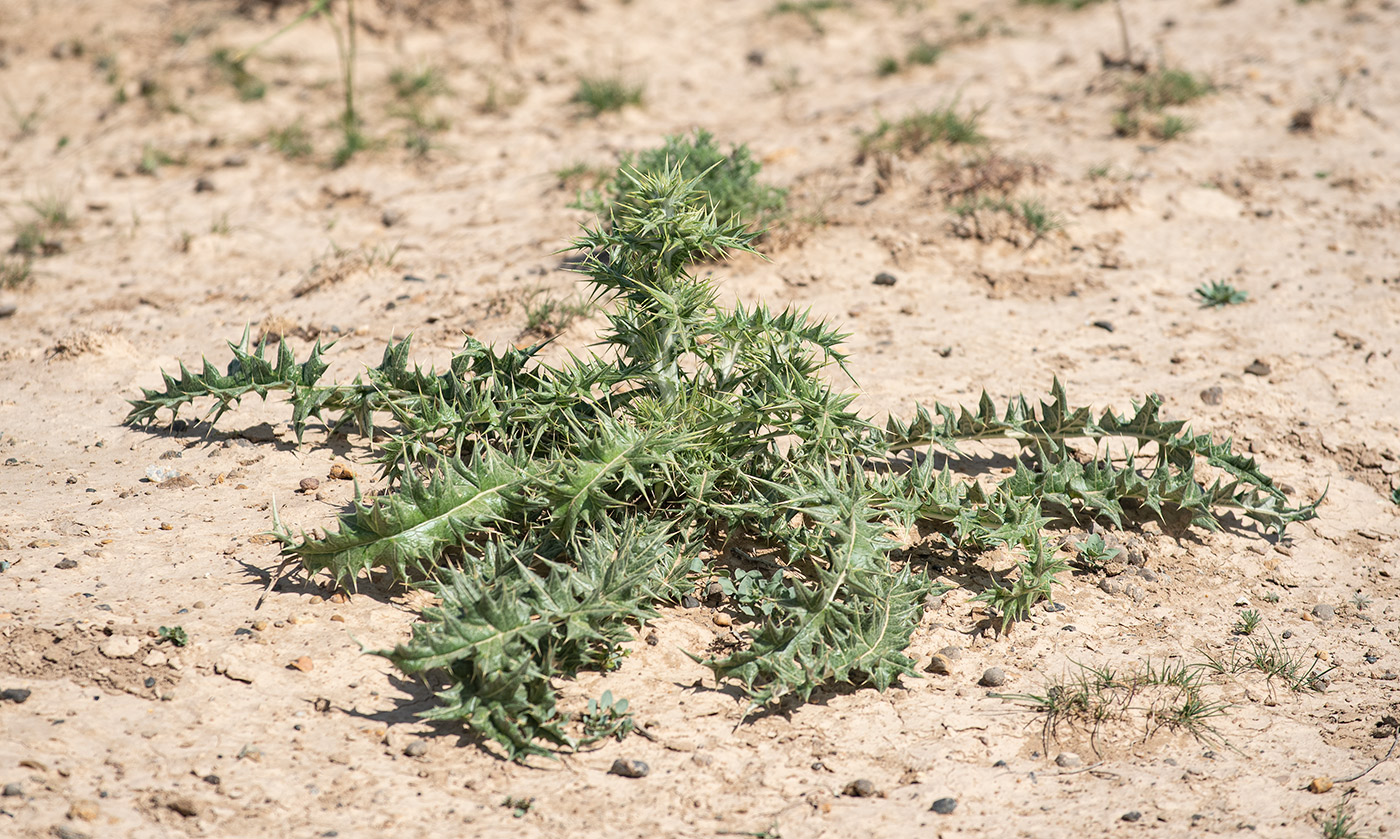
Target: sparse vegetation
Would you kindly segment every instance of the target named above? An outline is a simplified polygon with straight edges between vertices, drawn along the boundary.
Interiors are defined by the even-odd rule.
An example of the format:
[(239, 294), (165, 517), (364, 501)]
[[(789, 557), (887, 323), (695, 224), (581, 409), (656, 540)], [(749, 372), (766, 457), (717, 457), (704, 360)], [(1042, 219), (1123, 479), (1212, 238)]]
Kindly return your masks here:
[(1078, 10), (1101, 2), (1104, 0), (1017, 0), (1022, 5), (1026, 5), (1063, 7), (1073, 10)]
[(843, 10), (851, 8), (850, 0), (780, 0), (770, 9), (769, 16), (774, 16), (791, 14), (800, 17), (812, 30), (816, 34), (820, 35), (826, 33), (818, 14), (833, 10)]
[(1156, 664), (1149, 660), (1125, 671), (1105, 665), (1097, 667), (1077, 665), (1073, 675), (1049, 680), (1044, 693), (998, 694), (999, 698), (1016, 702), (1044, 715), (1042, 737), (1047, 744), (1058, 739), (1060, 727), (1068, 725), (1087, 731), (1096, 747), (1105, 726), (1111, 724), (1142, 726), (1142, 740), (1150, 739), (1161, 728), (1185, 731), (1200, 741), (1217, 742), (1223, 741), (1212, 721), (1226, 713), (1228, 706), (1223, 702), (1208, 699), (1205, 694), (1207, 683), (1199, 666), (1167, 661)]
[(945, 50), (943, 45), (926, 41), (921, 39), (908, 49), (905, 56), (903, 66), (898, 59), (892, 56), (881, 58), (877, 66), (877, 75), (886, 76), (896, 74), (902, 69), (912, 66), (930, 66), (936, 63)]
[(976, 126), (981, 113), (976, 111), (959, 115), (954, 104), (926, 111), (913, 113), (894, 122), (882, 119), (875, 129), (861, 137), (860, 148), (862, 158), (876, 152), (900, 155), (914, 155), (935, 144), (960, 145), (978, 145), (987, 141)]
[(643, 86), (630, 84), (616, 77), (585, 76), (579, 80), (579, 85), (571, 101), (582, 106), (589, 115), (595, 117), (604, 113), (618, 111), (630, 105), (641, 106), (643, 98)]
[[(1128, 414), (1072, 407), (1058, 382), (1039, 406), (1015, 397), (1000, 411), (987, 395), (972, 410), (937, 404), (878, 427), (850, 409), (856, 397), (830, 384), (845, 362), (837, 331), (801, 311), (718, 305), (715, 287), (687, 266), (753, 247), (747, 219), (716, 217), (696, 181), (673, 170), (635, 177), (632, 195), (575, 242), (594, 298), (609, 304), (599, 352), (554, 367), (538, 360), (539, 347), (494, 349), (470, 339), (442, 373), (411, 366), (409, 340), (388, 345), (382, 363), (348, 384), (320, 384), (328, 365), (319, 342), (300, 363), (284, 341), (272, 359), (244, 335), (225, 374), (207, 362), (197, 372), (184, 368), (134, 400), (126, 422), (140, 427), (206, 398), (213, 423), (248, 394), (286, 393), (298, 438), (312, 419), (371, 432), (391, 422), (392, 435), (370, 438), (389, 484), (387, 492), (358, 500), (332, 530), (295, 535), (276, 521), (285, 558), (348, 587), (371, 569), (384, 569), (386, 582), (422, 581), (438, 596), (404, 644), (378, 652), (408, 676), (435, 679), (438, 703), (423, 716), (460, 722), (516, 760), (578, 748), (590, 735), (560, 709), (555, 684), (585, 669), (614, 669), (636, 627), (704, 580), (727, 577), (761, 558), (768, 580), (754, 597), (756, 615), (741, 622), (742, 644), (698, 659), (749, 699), (749, 710), (808, 700), (822, 685), (887, 686), (916, 674), (906, 650), (928, 595), (940, 590), (924, 562), (897, 551), (896, 535), (917, 526), (963, 557), (1000, 546), (1021, 554), (1018, 579), (981, 592), (1006, 628), (1051, 591), (1065, 563), (1042, 532), (1050, 523), (1089, 519), (1118, 526), (1140, 511), (1214, 528), (1223, 510), (1252, 519), (1273, 532), (1314, 516), (1316, 503), (1294, 506), (1252, 459), (1160, 415), (1161, 401), (1152, 396)], [(984, 439), (1017, 446), (1013, 469), (996, 485), (934, 466), (937, 456)], [(1151, 678), (1179, 698), (1150, 706), (1149, 725), (1202, 726), (1214, 709), (1165, 667)], [(1074, 445), (1117, 441), (1132, 448), (1126, 457), (1084, 453)], [(1197, 465), (1225, 478), (1206, 481)]]
[(272, 149), (289, 160), (299, 160), (307, 158), (314, 154), (314, 148), (311, 139), (302, 122), (300, 120), (280, 129), (275, 129), (268, 133), (267, 140)]
[(1247, 643), (1235, 643), (1220, 655), (1206, 654), (1207, 662), (1203, 666), (1212, 671), (1227, 674), (1237, 674), (1250, 671), (1262, 673), (1271, 681), (1278, 679), (1292, 692), (1323, 691), (1327, 685), (1327, 675), (1333, 670), (1333, 666), (1320, 667), (1322, 661), (1314, 656), (1301, 656), (1288, 648), (1270, 632), (1267, 640), (1249, 636)]
[(1323, 821), (1321, 827), (1323, 839), (1362, 839), (1362, 835), (1358, 831), (1359, 825), (1349, 800), (1344, 798), (1336, 807)]
[(594, 309), (593, 303), (589, 300), (574, 296), (562, 299), (551, 296), (545, 290), (536, 288), (526, 292), (522, 297), (522, 304), (526, 314), (524, 333), (531, 334), (544, 338), (551, 338), (563, 332), (578, 318), (590, 315)]
[(1248, 294), (1225, 281), (1214, 281), (1198, 286), (1193, 293), (1200, 302), (1202, 308), (1220, 308), (1225, 306), (1243, 304), (1248, 298)]
[(1028, 248), (1032, 247), (1046, 236), (1064, 227), (1063, 218), (1036, 199), (1015, 200), (1002, 196), (977, 195), (954, 203), (949, 207), (954, 217), (953, 232), (960, 237), (988, 241), (999, 239)]
[(1166, 114), (1151, 126), (1150, 131), (1151, 136), (1162, 141), (1170, 141), (1191, 130), (1195, 126), (1191, 121), (1177, 115)]
[(1208, 79), (1183, 70), (1172, 68), (1163, 68), (1141, 76), (1126, 85), (1124, 102), (1114, 112), (1112, 127), (1115, 134), (1122, 137), (1136, 137), (1143, 131), (1145, 114), (1158, 115), (1147, 126), (1147, 130), (1156, 140), (1170, 141), (1195, 127), (1192, 122), (1178, 115), (1161, 113), (1167, 107), (1184, 105), (1210, 94), (1216, 89)]
[(240, 55), (227, 48), (222, 48), (214, 51), (211, 55), (209, 61), (216, 73), (227, 83), (233, 87), (240, 101), (248, 102), (263, 99), (266, 93), (266, 84), (246, 67), (251, 55), (247, 53)]

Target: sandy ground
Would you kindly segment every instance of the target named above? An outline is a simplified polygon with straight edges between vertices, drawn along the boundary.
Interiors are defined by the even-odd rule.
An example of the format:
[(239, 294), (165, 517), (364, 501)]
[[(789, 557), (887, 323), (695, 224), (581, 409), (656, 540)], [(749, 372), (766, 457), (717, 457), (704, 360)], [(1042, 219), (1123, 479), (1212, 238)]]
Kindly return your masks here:
[[(1136, 58), (1209, 75), (1217, 91), (1178, 109), (1195, 127), (1173, 141), (1116, 137), (1110, 124), (1131, 71), (1104, 69), (1123, 49), (1112, 3), (1074, 11), (1007, 2), (858, 2), (817, 16), (823, 31), (760, 0), (362, 3), (357, 88), (375, 148), (332, 170), (338, 96), (335, 41), (313, 21), (267, 46), (249, 65), (268, 85), (263, 100), (243, 102), (208, 61), (218, 48), (245, 49), (293, 19), (295, 4), (14, 0), (0, 6), (0, 206), (16, 232), (54, 201), (69, 208), (70, 225), (46, 229), (29, 281), (1, 292), (0, 394), (0, 688), (30, 691), (0, 700), (0, 833), (7, 836), (878, 836), (1317, 835), (1342, 805), (1368, 837), (1400, 829), (1400, 758), (1384, 762), (1400, 711), (1400, 506), (1400, 258), (1400, 6), (1390, 0), (1123, 0)], [(1328, 492), (1317, 518), (1274, 541), (1243, 525), (1212, 534), (1142, 521), (1121, 536), (1146, 563), (1110, 581), (1077, 573), (1010, 638), (979, 634), (967, 591), (950, 593), (926, 617), (910, 650), (924, 667), (941, 647), (963, 648), (951, 670), (889, 689), (829, 692), (794, 712), (741, 723), (742, 705), (688, 658), (723, 635), (706, 608), (668, 611), (617, 672), (563, 686), (567, 703), (608, 690), (628, 698), (650, 734), (556, 761), (514, 766), (470, 744), (458, 729), (416, 722), (430, 695), (359, 649), (403, 641), (418, 598), (369, 586), (347, 602), (316, 581), (290, 580), (254, 609), (276, 559), (271, 509), (293, 526), (324, 526), (351, 497), (351, 483), (326, 477), (335, 463), (367, 473), (365, 440), (313, 431), (297, 446), (279, 406), (248, 403), (215, 430), (123, 429), (126, 401), (182, 360), (223, 362), (245, 324), (285, 333), (300, 353), (316, 335), (337, 337), (331, 375), (346, 378), (377, 360), (385, 341), (412, 333), (420, 360), (442, 363), (467, 333), (492, 343), (520, 340), (530, 293), (567, 296), (574, 281), (556, 256), (585, 219), (556, 173), (576, 163), (598, 166), (697, 125), (752, 148), (769, 182), (790, 188), (793, 217), (765, 243), (766, 256), (714, 266), (726, 296), (810, 307), (846, 329), (863, 411), (879, 416), (925, 402), (1042, 394), (1057, 375), (1077, 400), (1121, 407), (1151, 391), (1200, 431), (1235, 439), (1302, 501)], [(1082, 665), (1120, 667), (1221, 655), (1245, 607), (1302, 663), (1328, 672), (1325, 691), (1297, 693), (1257, 673), (1211, 677), (1209, 698), (1230, 706), (1208, 741), (1127, 721), (1044, 731), (1041, 717), (977, 684), (986, 667), (1004, 668), (1007, 692), (1041, 692)], [(952, 102), (978, 111), (990, 144), (1025, 176), (1015, 195), (1042, 200), (1065, 224), (1034, 245), (1013, 228), (959, 236), (947, 207), (952, 152), (860, 162), (857, 138), (880, 120)], [(416, 152), (388, 80), (392, 68), (438, 68), (450, 89), (422, 106), (449, 123)], [(645, 105), (592, 119), (568, 102), (581, 74), (616, 75), (645, 85)], [(952, 44), (936, 63), (879, 77), (876, 62), (921, 40)], [(1245, 304), (1204, 311), (1189, 292), (1216, 279), (1248, 291)], [(300, 120), (315, 150), (288, 161), (267, 138)], [(606, 774), (615, 757), (646, 760), (652, 773), (637, 781)], [(599, 321), (582, 319), (558, 345), (583, 348)], [(145, 479), (153, 465), (191, 478), (161, 487)], [(159, 626), (183, 626), (188, 647), (159, 641)], [(843, 794), (859, 778), (879, 795)]]

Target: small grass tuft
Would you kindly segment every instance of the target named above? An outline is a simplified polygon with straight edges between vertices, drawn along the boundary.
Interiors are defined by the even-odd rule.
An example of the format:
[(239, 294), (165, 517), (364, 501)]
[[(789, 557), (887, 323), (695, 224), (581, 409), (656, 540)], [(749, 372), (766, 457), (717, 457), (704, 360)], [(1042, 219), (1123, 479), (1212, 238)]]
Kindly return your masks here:
[(0, 256), (0, 289), (13, 289), (28, 283), (32, 278), (32, 259), (27, 256), (13, 255)]
[(630, 105), (637, 106), (642, 105), (644, 89), (642, 85), (631, 85), (616, 77), (584, 76), (579, 81), (579, 85), (571, 101), (584, 107), (590, 116), (597, 116), (607, 112), (619, 111)]
[(1237, 635), (1247, 636), (1252, 634), (1257, 629), (1261, 622), (1261, 617), (1258, 611), (1254, 610), (1246, 610), (1241, 613), (1239, 618), (1232, 628), (1232, 632)]
[(284, 128), (271, 130), (266, 138), (271, 148), (289, 160), (300, 160), (311, 156), (315, 152), (311, 139), (302, 122), (299, 120)]
[(391, 70), (388, 79), (396, 97), (402, 100), (421, 99), (428, 99), (449, 94), (450, 89), (441, 70), (432, 66), (411, 70), (403, 67)]
[(913, 113), (894, 122), (882, 119), (875, 129), (860, 138), (861, 159), (875, 152), (903, 155), (914, 155), (935, 144), (960, 145), (979, 145), (986, 142), (986, 138), (978, 131), (977, 124), (981, 111), (974, 111), (964, 115), (957, 112), (954, 105)]
[(1251, 636), (1246, 644), (1235, 643), (1224, 653), (1218, 656), (1209, 654), (1203, 667), (1222, 674), (1236, 674), (1253, 671), (1264, 674), (1270, 682), (1278, 678), (1292, 692), (1322, 692), (1328, 684), (1327, 676), (1335, 666), (1320, 667), (1321, 661), (1314, 656), (1301, 657), (1284, 645), (1270, 632), (1267, 640)]
[(1336, 807), (1323, 821), (1321, 827), (1323, 839), (1362, 839), (1362, 835), (1358, 831), (1359, 826), (1356, 817), (1349, 801), (1345, 799), (1338, 803)]
[(1160, 141), (1170, 141), (1190, 131), (1194, 126), (1193, 122), (1177, 115), (1167, 114), (1162, 116), (1160, 120), (1152, 125), (1149, 130), (1150, 135)]
[(214, 51), (209, 58), (210, 65), (220, 77), (234, 89), (240, 101), (249, 102), (263, 99), (266, 93), (266, 84), (246, 67), (250, 55), (239, 55), (227, 48), (221, 48)]

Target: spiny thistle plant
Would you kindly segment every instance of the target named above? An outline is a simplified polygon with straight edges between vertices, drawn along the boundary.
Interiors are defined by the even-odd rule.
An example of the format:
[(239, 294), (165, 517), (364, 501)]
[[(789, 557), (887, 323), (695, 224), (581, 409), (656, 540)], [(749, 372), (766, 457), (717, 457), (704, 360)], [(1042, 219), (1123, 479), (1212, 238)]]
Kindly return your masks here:
[(654, 177), (676, 167), (684, 178), (693, 178), (719, 218), (741, 217), (754, 229), (764, 229), (784, 213), (787, 190), (762, 184), (756, 180), (762, 164), (753, 159), (747, 145), (732, 146), (727, 155), (707, 130), (697, 129), (692, 136), (668, 135), (660, 147), (623, 155), (618, 168), (599, 189), (581, 193), (573, 206), (608, 216), (630, 199), (636, 183), (628, 172)]
[[(387, 494), (357, 500), (331, 531), (293, 534), (277, 524), (285, 558), (350, 588), (370, 569), (383, 569), (393, 580), (427, 586), (438, 596), (403, 644), (374, 653), (438, 685), (438, 705), (423, 716), (460, 722), (516, 760), (578, 748), (587, 738), (558, 706), (555, 681), (588, 669), (615, 670), (637, 627), (704, 581), (727, 577), (750, 607), (736, 617), (744, 642), (728, 654), (696, 659), (749, 698), (749, 710), (809, 697), (836, 683), (884, 688), (916, 672), (906, 649), (935, 583), (927, 561), (907, 558), (895, 536), (917, 525), (940, 534), (949, 551), (971, 553), (1002, 544), (1027, 554), (1018, 581), (983, 593), (1008, 623), (1046, 595), (1063, 564), (1041, 532), (1050, 522), (1089, 518), (1121, 526), (1128, 511), (1181, 512), (1201, 527), (1216, 527), (1220, 510), (1252, 518), (1271, 531), (1313, 516), (1316, 503), (1295, 508), (1251, 459), (1161, 416), (1155, 396), (1129, 415), (1070, 407), (1058, 381), (1038, 408), (1017, 397), (1001, 412), (985, 394), (974, 411), (937, 404), (880, 428), (851, 409), (856, 397), (832, 385), (824, 374), (845, 372), (840, 333), (801, 310), (719, 305), (716, 289), (689, 266), (751, 248), (755, 235), (742, 218), (723, 218), (700, 199), (701, 181), (672, 169), (655, 174), (631, 173), (630, 198), (575, 241), (593, 296), (608, 307), (599, 352), (554, 367), (537, 358), (539, 347), (495, 349), (470, 339), (442, 373), (409, 366), (409, 340), (389, 345), (380, 364), (348, 384), (321, 385), (325, 348), (318, 343), (300, 363), (284, 341), (273, 360), (243, 337), (225, 374), (206, 361), (199, 373), (186, 368), (134, 401), (126, 422), (143, 427), (199, 398), (214, 400), (208, 416), (216, 421), (245, 395), (285, 392), (299, 437), (312, 418), (372, 435), (390, 485)], [(963, 444), (996, 440), (1019, 446), (1015, 472), (993, 486), (935, 467), (933, 453), (957, 457)], [(1136, 446), (1117, 458), (1069, 448), (1073, 440)], [(1221, 477), (1207, 483), (1196, 470), (1202, 462)]]

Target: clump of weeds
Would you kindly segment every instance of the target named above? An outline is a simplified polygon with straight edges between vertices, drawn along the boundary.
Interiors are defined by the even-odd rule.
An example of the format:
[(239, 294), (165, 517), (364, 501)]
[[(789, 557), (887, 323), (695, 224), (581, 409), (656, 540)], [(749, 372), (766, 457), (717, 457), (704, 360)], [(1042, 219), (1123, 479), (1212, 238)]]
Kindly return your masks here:
[(1184, 105), (1213, 93), (1215, 88), (1209, 79), (1181, 69), (1163, 68), (1146, 74), (1126, 84), (1124, 100), (1114, 113), (1112, 127), (1115, 134), (1121, 137), (1135, 137), (1145, 130), (1156, 139), (1166, 141), (1176, 138), (1195, 126), (1192, 122), (1181, 116), (1163, 112), (1168, 107)]
[(581, 78), (571, 101), (581, 106), (588, 115), (596, 117), (604, 113), (619, 111), (628, 106), (641, 106), (643, 99), (644, 86), (631, 84), (615, 76), (586, 76)]
[[(402, 644), (375, 651), (403, 673), (435, 685), (436, 701), (422, 716), (457, 722), (514, 761), (575, 751), (595, 735), (579, 725), (589, 709), (562, 709), (557, 685), (581, 672), (625, 667), (627, 645), (658, 610), (743, 567), (742, 553), (760, 551), (771, 568), (746, 588), (753, 608), (736, 618), (737, 645), (693, 656), (754, 710), (800, 705), (826, 685), (882, 689), (918, 675), (907, 650), (930, 595), (944, 590), (925, 563), (901, 550), (898, 536), (917, 529), (972, 557), (994, 549), (1020, 554), (1019, 578), (983, 592), (1008, 628), (1051, 591), (1064, 567), (1044, 535), (1046, 526), (1090, 519), (1114, 527), (1137, 515), (1173, 515), (1209, 529), (1226, 510), (1275, 532), (1314, 516), (1317, 502), (1295, 505), (1252, 458), (1164, 416), (1155, 395), (1125, 413), (1072, 406), (1059, 382), (1036, 404), (1019, 396), (999, 406), (986, 394), (970, 409), (935, 403), (878, 425), (854, 409), (857, 394), (838, 385), (847, 365), (840, 332), (803, 310), (721, 304), (715, 285), (692, 268), (754, 247), (750, 219), (716, 215), (699, 181), (673, 166), (655, 174), (632, 172), (630, 196), (576, 239), (577, 267), (606, 317), (595, 352), (546, 364), (537, 345), (497, 348), (469, 339), (442, 370), (416, 366), (407, 339), (387, 345), (381, 362), (348, 383), (323, 383), (328, 348), (318, 343), (299, 361), (290, 346), (234, 341), (230, 367), (185, 366), (133, 400), (127, 423), (144, 427), (197, 401), (212, 403), (205, 416), (215, 424), (245, 396), (286, 395), (298, 439), (313, 421), (367, 435), (387, 486), (360, 499), (329, 528), (294, 533), (274, 517), (284, 561), (351, 589), (372, 569), (394, 583), (423, 585), (436, 596)], [(1146, 724), (1203, 729), (1215, 707), (1192, 694), (1193, 684), (1162, 669), (1111, 684), (1160, 685), (1176, 699), (1147, 702)], [(994, 484), (936, 465), (975, 440), (1015, 446), (1014, 469)]]
[(1183, 731), (1202, 741), (1216, 743), (1224, 742), (1213, 721), (1227, 713), (1228, 704), (1207, 697), (1208, 684), (1201, 666), (1166, 660), (1156, 664), (1151, 659), (1122, 670), (1106, 665), (1096, 667), (1076, 664), (1072, 674), (1049, 680), (1043, 693), (994, 694), (999, 698), (1017, 703), (1043, 716), (1042, 739), (1047, 751), (1050, 743), (1059, 739), (1061, 728), (1066, 726), (1087, 733), (1097, 753), (1107, 725), (1140, 729), (1142, 741), (1146, 741), (1162, 729)]
[(901, 156), (916, 155), (933, 145), (980, 145), (987, 141), (978, 129), (977, 124), (981, 112), (958, 113), (955, 104), (912, 113), (896, 121), (881, 119), (875, 129), (860, 136), (859, 161), (875, 153), (882, 153)]

